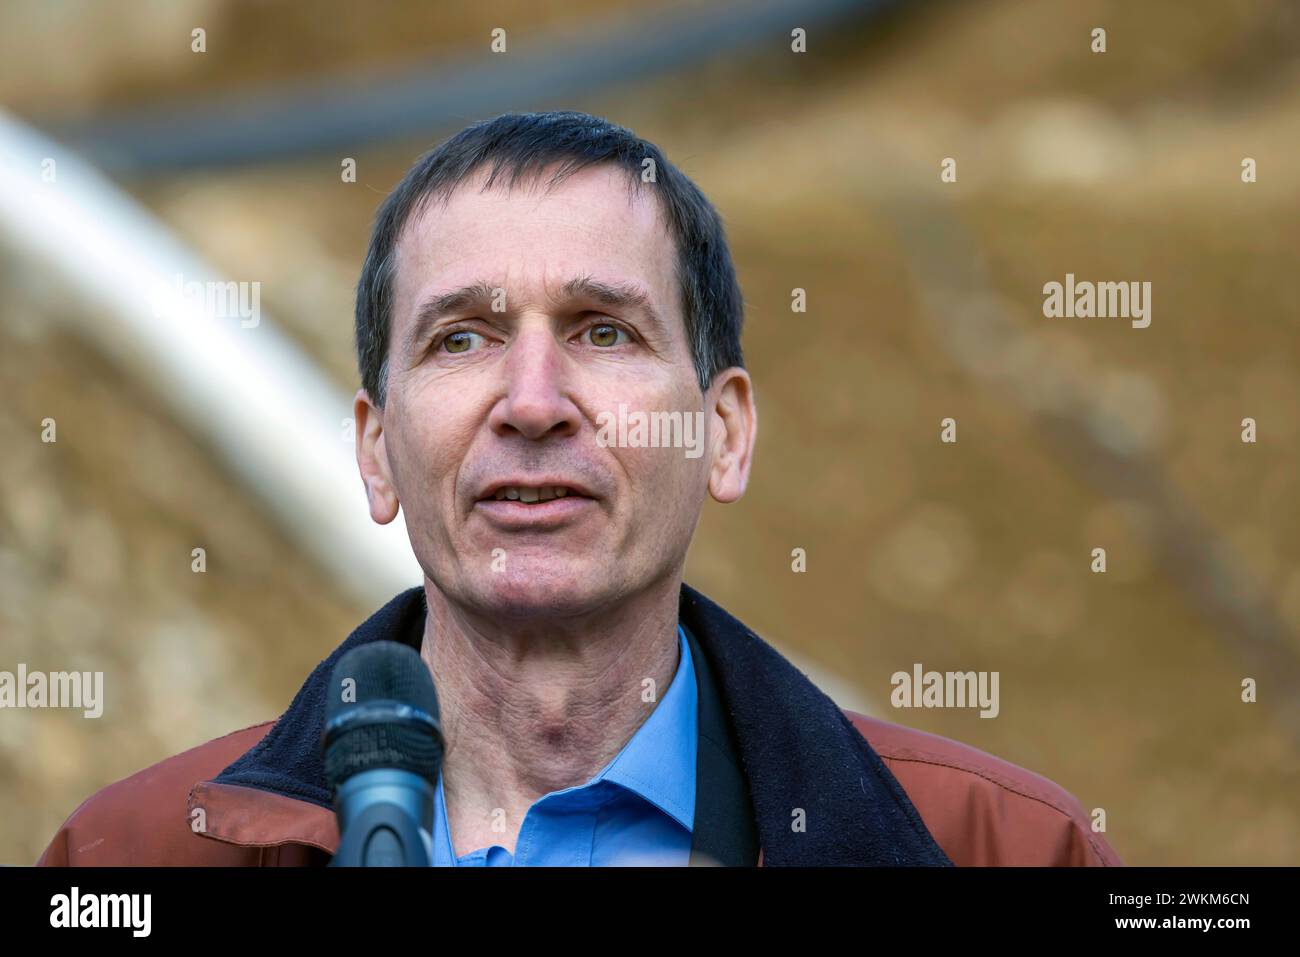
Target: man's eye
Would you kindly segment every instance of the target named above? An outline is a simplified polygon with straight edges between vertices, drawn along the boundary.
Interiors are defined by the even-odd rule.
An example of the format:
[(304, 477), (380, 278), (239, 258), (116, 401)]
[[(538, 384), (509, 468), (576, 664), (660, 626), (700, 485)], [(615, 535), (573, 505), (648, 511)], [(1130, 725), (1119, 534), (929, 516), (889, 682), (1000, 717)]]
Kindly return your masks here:
[(479, 334), (467, 331), (459, 331), (449, 334), (443, 341), (442, 346), (448, 353), (462, 353), (470, 351), (474, 348), (474, 340), (482, 338)]
[(601, 324), (592, 327), (588, 334), (592, 344), (603, 347), (614, 346), (627, 339), (627, 334), (616, 326), (608, 324)]

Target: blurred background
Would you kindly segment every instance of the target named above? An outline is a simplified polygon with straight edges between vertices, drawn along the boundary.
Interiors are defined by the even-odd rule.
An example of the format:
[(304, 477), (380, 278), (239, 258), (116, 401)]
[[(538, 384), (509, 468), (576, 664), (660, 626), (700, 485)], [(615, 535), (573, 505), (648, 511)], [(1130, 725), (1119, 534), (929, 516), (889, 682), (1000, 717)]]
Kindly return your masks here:
[[(686, 577), (807, 669), (840, 704), (963, 741), (1051, 778), (1106, 816), (1107, 837), (1127, 864), (1300, 864), (1300, 176), (1300, 8), (1290, 0), (908, 0), (896, 3), (489, 2), (470, 4), (253, 0), (7, 0), (0, 20), (0, 669), (104, 671), (105, 711), (0, 711), (0, 863), (30, 864), (80, 801), (111, 782), (207, 739), (278, 716), (313, 666), (396, 589), (420, 580), (402, 539), (370, 529), (345, 422), (358, 381), (352, 344), (352, 298), (375, 208), (417, 155), (472, 121), (510, 110), (573, 108), (604, 115), (655, 142), (707, 193), (726, 220), (747, 303), (746, 352), (762, 424), (750, 491), (737, 506), (706, 506)], [(141, 280), (174, 275), (260, 284), (260, 324), (149, 313)], [(1000, 672), (1001, 713), (890, 708), (891, 673), (924, 668)], [(1043, 284), (1069, 273), (1081, 280), (1151, 282), (1152, 324), (1042, 317)], [(942, 418), (957, 419), (957, 444), (938, 441)], [(791, 52), (791, 29), (807, 30), (807, 53)], [(1257, 420), (1258, 442), (1241, 442), (1242, 418)], [(1258, 704), (1240, 700), (1246, 677), (1258, 680)], [(792, 289), (807, 290), (807, 313), (791, 312)], [(1090, 571), (1095, 547), (1107, 549), (1107, 573)], [(807, 572), (791, 572), (793, 548), (807, 549)], [(943, 159), (956, 159), (957, 182), (940, 182)], [(1256, 160), (1258, 182), (1242, 183), (1244, 158)], [(506, 53), (489, 50), (495, 28), (505, 29)], [(1106, 53), (1091, 51), (1096, 27), (1106, 29)], [(57, 423), (57, 442), (41, 442), (44, 420)]]

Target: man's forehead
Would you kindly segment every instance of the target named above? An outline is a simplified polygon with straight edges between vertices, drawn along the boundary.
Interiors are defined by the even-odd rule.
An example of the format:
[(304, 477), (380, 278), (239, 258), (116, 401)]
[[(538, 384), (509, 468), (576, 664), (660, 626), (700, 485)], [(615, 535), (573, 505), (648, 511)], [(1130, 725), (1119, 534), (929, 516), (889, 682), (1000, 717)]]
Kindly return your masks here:
[(575, 276), (598, 273), (604, 278), (642, 284), (654, 299), (670, 295), (676, 274), (675, 245), (667, 230), (653, 188), (636, 189), (624, 171), (607, 163), (575, 172), (557, 184), (550, 185), (550, 170), (511, 185), (503, 174), (486, 190), (487, 170), (475, 174), (444, 197), (438, 196), (414, 211), (401, 232), (396, 248), (396, 301), (412, 307), (411, 297), (430, 285), (454, 287), (491, 276), (493, 283), (532, 265), (548, 265), (548, 292), (555, 295)]

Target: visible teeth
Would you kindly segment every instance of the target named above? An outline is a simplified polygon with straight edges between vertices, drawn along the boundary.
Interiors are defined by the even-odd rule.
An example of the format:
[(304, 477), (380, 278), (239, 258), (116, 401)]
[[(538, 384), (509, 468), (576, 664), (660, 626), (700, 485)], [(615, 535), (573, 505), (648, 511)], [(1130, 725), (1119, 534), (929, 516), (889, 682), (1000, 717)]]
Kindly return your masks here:
[(570, 493), (571, 489), (561, 486), (524, 487), (504, 487), (497, 490), (494, 494), (496, 500), (509, 500), (532, 504), (565, 497)]

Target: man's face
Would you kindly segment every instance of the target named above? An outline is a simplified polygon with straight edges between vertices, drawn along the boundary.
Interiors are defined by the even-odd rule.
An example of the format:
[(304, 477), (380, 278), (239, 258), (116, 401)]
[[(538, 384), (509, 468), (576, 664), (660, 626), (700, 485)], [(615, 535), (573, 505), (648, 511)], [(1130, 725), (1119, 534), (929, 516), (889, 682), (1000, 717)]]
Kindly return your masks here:
[[(397, 246), (387, 397), (373, 459), (403, 509), (412, 547), (426, 575), (451, 601), (494, 616), (567, 615), (597, 610), (674, 575), (680, 569), (710, 481), (714, 445), (725, 430), (716, 414), (703, 415), (703, 454), (689, 458), (684, 448), (607, 446), (598, 441), (599, 428), (624, 405), (628, 412), (677, 412), (692, 419), (705, 409), (687, 342), (676, 275), (677, 254), (650, 189), (633, 195), (621, 170), (605, 165), (577, 173), (549, 192), (534, 183), (481, 191), (481, 175), (408, 222)], [(389, 521), (383, 497), (371, 489), (372, 516)]]

